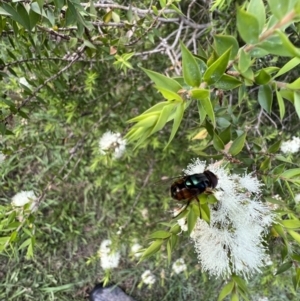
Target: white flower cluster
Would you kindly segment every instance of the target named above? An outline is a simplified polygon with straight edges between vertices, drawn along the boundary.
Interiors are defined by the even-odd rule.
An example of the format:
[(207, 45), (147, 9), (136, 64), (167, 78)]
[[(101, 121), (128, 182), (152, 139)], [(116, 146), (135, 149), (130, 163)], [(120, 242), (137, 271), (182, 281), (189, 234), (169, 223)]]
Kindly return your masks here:
[(35, 202), (37, 199), (34, 192), (32, 190), (30, 191), (22, 191), (13, 196), (11, 204), (16, 207), (22, 207), (28, 203), (31, 203), (30, 210), (33, 210), (35, 206)]
[(178, 259), (174, 262), (172, 266), (172, 270), (177, 274), (181, 274), (179, 273), (183, 272), (187, 270), (187, 267), (185, 263), (183, 258), (180, 258)]
[(142, 247), (138, 242), (135, 242), (131, 247), (131, 253), (137, 258), (141, 256), (143, 254), (139, 251), (141, 251)]
[(292, 139), (293, 140), (289, 140), (282, 143), (280, 148), (283, 153), (297, 153), (299, 151), (300, 147), (300, 138), (294, 136)]
[(98, 252), (98, 254), (100, 257), (101, 263), (101, 267), (105, 270), (114, 268), (118, 267), (120, 259), (120, 252), (116, 251), (112, 251), (111, 248), (112, 241), (107, 239), (108, 240), (103, 240), (100, 246), (100, 248)]
[(300, 194), (299, 193), (295, 195), (294, 200), (295, 198), (295, 203), (298, 204), (300, 203)]
[(265, 265), (264, 260), (266, 256), (265, 248), (262, 244), (263, 240), (263, 235), (271, 224), (274, 218), (269, 208), (259, 201), (258, 196), (261, 190), (262, 185), (253, 174), (246, 174), (242, 176), (231, 175), (222, 167), (217, 164), (212, 164), (206, 167), (206, 162), (196, 159), (183, 171), (187, 175), (202, 173), (206, 168), (214, 173), (218, 178), (218, 183), (214, 194), (218, 201), (210, 207), (211, 216), (210, 220), (210, 224), (199, 218), (191, 235), (198, 258), (203, 270), (214, 276), (226, 277), (232, 274), (235, 274), (247, 277), (260, 270)]
[(142, 282), (146, 284), (151, 286), (152, 285), (156, 282), (156, 278), (154, 274), (149, 270), (147, 270), (141, 275), (142, 281)]
[(103, 155), (107, 154), (108, 150), (113, 152), (113, 156), (116, 160), (117, 159), (121, 158), (125, 151), (126, 147), (126, 140), (122, 139), (121, 134), (119, 133), (114, 133), (110, 131), (106, 131), (100, 139), (99, 142), (99, 149), (101, 154)]

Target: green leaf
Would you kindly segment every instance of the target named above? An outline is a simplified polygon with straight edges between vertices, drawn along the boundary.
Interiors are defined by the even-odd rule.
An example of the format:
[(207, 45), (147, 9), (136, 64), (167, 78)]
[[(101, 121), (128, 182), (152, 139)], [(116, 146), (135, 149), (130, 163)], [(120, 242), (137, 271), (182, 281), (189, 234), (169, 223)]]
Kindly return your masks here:
[(199, 115), (200, 120), (199, 125), (202, 125), (205, 120), (205, 119), (207, 115), (207, 114), (200, 100), (199, 101), (198, 99), (197, 104)]
[(152, 239), (163, 239), (167, 238), (171, 236), (171, 233), (170, 232), (159, 230), (161, 231), (157, 231), (151, 234), (149, 238)]
[[(2, 8), (11, 15), (10, 18), (18, 23), (24, 27), (28, 30), (30, 30), (30, 23), (29, 18), (27, 13), (26, 11), (25, 20), (23, 20), (23, 17), (11, 6), (5, 3), (2, 3)], [(19, 4), (19, 6), (23, 6), (22, 4)], [(22, 8), (26, 9), (24, 7)], [(23, 13), (23, 10), (22, 11)]]
[(231, 281), (225, 285), (221, 291), (218, 297), (218, 301), (221, 301), (222, 300), (233, 291), (234, 286), (234, 282), (232, 281)]
[(38, 23), (41, 18), (39, 14), (38, 14), (32, 10), (29, 11), (29, 15), (30, 25), (31, 29), (33, 29), (37, 23)]
[(295, 269), (296, 273), (294, 277), (293, 275), (292, 281), (293, 280), (294, 289), (297, 290), (299, 288), (300, 282), (300, 268), (296, 267)]
[(196, 89), (192, 89), (190, 92), (191, 97), (198, 100), (203, 101), (201, 100), (205, 99), (209, 97), (209, 90), (205, 89), (195, 88)]
[(290, 179), (296, 176), (300, 175), (300, 168), (293, 168), (295, 169), (291, 169), (287, 170), (281, 174), (281, 177), (285, 179)]
[(281, 1), (283, 0), (268, 0), (268, 2), (271, 12), (275, 15), (278, 20), (280, 20), (287, 14), (289, 6), (289, 0)]
[(189, 235), (191, 234), (193, 230), (198, 218), (200, 217), (199, 204), (196, 204), (194, 203), (190, 205), (190, 209), (188, 215), (187, 214), (187, 219), (188, 231)]
[(9, 16), (11, 16), (11, 14), (3, 9), (3, 8), (0, 7), (0, 15)]
[(223, 74), (219, 80), (219, 81), (215, 83), (215, 88), (223, 90), (232, 90), (242, 85), (242, 82), (236, 78), (232, 76), (225, 74)]
[(23, 242), (19, 248), (19, 250), (23, 249), (29, 245), (30, 245), (31, 241), (31, 238), (26, 239), (24, 242)]
[(172, 91), (176, 93), (183, 88), (182, 87), (176, 80), (167, 77), (163, 75), (153, 71), (142, 68), (141, 68), (155, 84), (156, 86), (163, 87), (168, 90)]
[(293, 263), (291, 262), (293, 261), (288, 261), (290, 262), (287, 262), (278, 267), (277, 271), (276, 271), (275, 275), (278, 275), (286, 271), (291, 268)]
[(258, 74), (258, 75), (255, 76), (255, 83), (259, 85), (265, 85), (269, 83), (271, 79), (271, 76), (263, 69), (261, 69)]
[(77, 23), (77, 12), (73, 4), (69, 1), (68, 2), (68, 6), (66, 12), (65, 18), (66, 22), (65, 26), (67, 27), (71, 25), (73, 25)]
[(220, 133), (219, 132), (219, 136), (225, 146), (228, 142), (230, 142), (232, 138), (231, 137), (231, 125), (230, 125)]
[(203, 89), (192, 89), (190, 92), (192, 97), (200, 101), (202, 106), (206, 113), (209, 117), (210, 118), (213, 125), (215, 128), (215, 116), (212, 104), (209, 98), (209, 90)]
[(60, 11), (65, 4), (65, 0), (54, 0), (55, 7), (56, 11)]
[(280, 116), (280, 118), (282, 121), (285, 114), (285, 105), (283, 99), (281, 95), (276, 88), (276, 95), (279, 108)]
[(162, 94), (164, 98), (168, 100), (172, 100), (183, 101), (183, 100), (180, 95), (172, 91), (167, 89), (164, 87), (155, 86), (156, 89)]
[(300, 227), (300, 221), (298, 220), (283, 220), (279, 222), (281, 223), (280, 224), (284, 227), (288, 229), (299, 229)]
[(158, 239), (152, 242), (152, 243), (142, 254), (140, 261), (151, 256), (159, 251), (163, 242), (163, 240), (162, 239)]
[(150, 135), (162, 129), (165, 125), (169, 119), (170, 116), (175, 107), (175, 104), (173, 103), (170, 104), (164, 107), (159, 116), (156, 123), (151, 132)]
[(300, 56), (300, 50), (293, 45), (285, 33), (284, 34), (281, 30), (277, 29), (276, 32), (279, 36), (282, 43), (282, 47), (291, 54), (290, 55), (290, 56), (294, 56), (299, 58)]
[(238, 286), (241, 290), (242, 291), (245, 293), (249, 293), (249, 291), (247, 287), (246, 283), (243, 279), (238, 276), (234, 275), (232, 275), (232, 278), (234, 281)]
[[(295, 109), (299, 118), (300, 118), (300, 92), (295, 92), (294, 95), (294, 103)], [(300, 83), (300, 78), (299, 81)]]
[(174, 250), (178, 242), (178, 235), (181, 231), (181, 229), (179, 225), (177, 226), (179, 226), (179, 230), (176, 234), (172, 234), (171, 239), (168, 240), (171, 241), (171, 250)]
[(183, 76), (185, 81), (189, 86), (193, 87), (197, 87), (200, 85), (201, 81), (201, 76), (199, 67), (193, 55), (192, 54), (186, 47), (182, 42), (180, 42), (182, 57), (182, 64)]
[(232, 293), (231, 297), (231, 301), (239, 301), (239, 297), (237, 293), (233, 292), (235, 293)]
[(113, 11), (111, 10), (107, 12), (103, 17), (103, 21), (106, 23), (110, 22), (112, 18), (112, 15)]
[(209, 225), (210, 221), (210, 211), (209, 207), (207, 203), (202, 203), (200, 206), (200, 213), (201, 219), (202, 219), (208, 223)]
[(300, 88), (300, 78), (296, 79), (293, 83), (289, 84), (287, 84), (287, 88), (295, 90), (299, 90)]
[(240, 153), (244, 146), (246, 137), (246, 133), (244, 133), (242, 134), (234, 140), (228, 152), (233, 156), (235, 156), (239, 153)]
[(224, 144), (220, 137), (215, 133), (214, 132), (213, 140), (213, 144), (214, 148), (218, 151), (222, 151), (224, 148)]
[(242, 49), (241, 48), (239, 55), (238, 68), (242, 74), (243, 73), (246, 72), (251, 66), (252, 65), (251, 58), (250, 54)]
[(272, 91), (269, 85), (264, 85), (259, 87), (258, 96), (258, 101), (262, 108), (268, 112), (270, 115), (271, 111), (273, 98), (272, 95)]
[(169, 140), (165, 148), (168, 146), (173, 139), (179, 127), (183, 117), (185, 109), (185, 104), (183, 103), (181, 103), (177, 106), (175, 114), (174, 121), (171, 133)]
[(114, 22), (119, 23), (120, 23), (120, 17), (116, 12), (112, 11), (112, 18)]
[(278, 35), (274, 35), (265, 40), (257, 45), (257, 46), (252, 52), (251, 50), (251, 55), (256, 56), (255, 53), (255, 52), (261, 50), (259, 49), (263, 49), (264, 51), (263, 56), (270, 54), (272, 54), (280, 56), (289, 57), (293, 56), (289, 50), (284, 47), (283, 48), (282, 42), (279, 36)]
[(251, 14), (256, 17), (257, 22), (258, 20), (259, 28), (259, 33), (261, 33), (265, 24), (266, 20), (265, 10), (265, 6), (262, 0), (251, 0), (247, 8), (247, 12)]
[[(163, 101), (164, 102), (160, 102), (156, 104), (141, 114), (141, 115), (145, 115), (151, 113), (159, 113), (165, 106), (169, 104), (169, 102)], [(130, 121), (134, 119), (135, 118), (131, 119), (127, 122), (132, 122)]]
[(300, 64), (300, 58), (296, 57), (292, 59), (283, 66), (273, 78), (279, 77), (280, 76), (288, 72)]
[(226, 70), (228, 62), (229, 62), (230, 55), (231, 49), (228, 49), (222, 56), (218, 58), (215, 62), (210, 65), (206, 71), (203, 76), (204, 81), (207, 82), (208, 85), (211, 85), (217, 82), (223, 75)]
[(169, 266), (171, 262), (171, 250), (172, 252), (171, 247), (171, 240), (168, 240), (167, 245), (167, 261)]
[(258, 19), (257, 19), (255, 15), (251, 14), (240, 8), (238, 8), (237, 13), (237, 28), (240, 35), (244, 42), (248, 44), (255, 44), (259, 42), (259, 36), (260, 32)]
[(84, 40), (84, 45), (89, 48), (94, 49), (98, 49), (94, 46), (96, 45), (94, 45), (88, 40)]
[(270, 157), (266, 157), (264, 161), (261, 163), (260, 168), (261, 171), (265, 171), (269, 169), (270, 169), (271, 165), (271, 161)]
[(269, 153), (277, 153), (281, 145), (281, 142), (283, 141), (279, 140), (277, 141), (271, 146), (269, 148), (267, 151)]
[(233, 60), (237, 54), (239, 49), (239, 46), (237, 40), (233, 36), (225, 35), (215, 35), (214, 38), (214, 44), (218, 55), (220, 56), (224, 53), (229, 49), (231, 48), (230, 60)]
[(294, 239), (299, 245), (300, 243), (300, 234), (294, 231), (290, 230), (288, 230), (288, 232)]

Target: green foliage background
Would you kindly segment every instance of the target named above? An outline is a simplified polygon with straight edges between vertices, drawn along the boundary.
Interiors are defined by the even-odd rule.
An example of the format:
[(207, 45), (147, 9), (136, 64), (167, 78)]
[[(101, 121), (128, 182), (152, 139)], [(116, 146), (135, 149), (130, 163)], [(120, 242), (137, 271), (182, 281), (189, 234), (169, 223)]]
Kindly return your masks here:
[[(171, 268), (167, 263), (166, 249), (137, 265), (137, 260), (130, 252), (130, 247), (136, 240), (146, 248), (149, 244), (144, 238), (162, 227), (161, 222), (170, 222), (172, 209), (177, 206), (168, 194), (169, 181), (160, 181), (164, 177), (177, 177), (193, 157), (201, 156), (209, 160), (222, 158), (223, 154), (211, 137), (200, 140), (191, 140), (200, 130), (209, 127), (208, 119), (200, 125), (197, 103), (192, 102), (186, 111), (177, 134), (169, 146), (165, 149), (173, 125), (169, 123), (136, 148), (134, 143), (128, 144), (125, 156), (118, 160), (100, 155), (98, 144), (100, 137), (108, 130), (125, 134), (132, 128), (127, 122), (163, 99), (141, 67), (170, 76), (178, 76), (181, 71), (180, 41), (200, 57), (213, 46), (212, 34), (231, 35), (237, 38), (240, 47), (246, 44), (237, 32), (235, 1), (215, 1), (216, 10), (211, 11), (206, 1), (143, 1), (130, 4), (126, 1), (106, 2), (68, 0), (0, 1), (0, 80), (1, 151), (7, 157), (1, 164), (1, 217), (0, 298), (6, 300), (82, 300), (95, 283), (101, 281), (106, 274), (101, 268), (97, 254), (101, 241), (110, 238), (122, 253), (120, 266), (111, 272), (111, 281), (117, 283), (138, 300), (216, 300), (225, 281), (209, 278), (202, 272), (188, 237), (183, 238), (171, 259), (183, 257), (188, 265), (188, 279), (183, 275), (171, 275)], [(299, 192), (297, 172), (291, 183), (276, 175), (286, 170), (299, 167), (299, 155), (274, 158), (280, 146), (266, 158), (266, 150), (275, 143), (299, 135), (299, 121), (295, 99), (287, 94), (284, 103), (285, 115), (275, 99), (269, 112), (257, 99), (258, 83), (248, 86), (244, 98), (239, 99), (238, 90), (225, 91), (221, 101), (215, 94), (212, 101), (217, 124), (220, 130), (232, 125), (232, 141), (243, 132), (247, 132), (247, 141), (237, 159), (241, 161), (240, 165), (231, 164), (233, 171), (240, 172), (258, 170), (266, 186), (265, 197), (280, 194), (283, 200), (279, 215), (293, 219), (299, 215), (299, 209), (292, 198)], [(249, 282), (251, 300), (265, 295), (271, 300), (297, 300), (296, 286), (290, 281), (295, 272), (290, 270), (275, 277), (273, 275), (279, 265), (292, 259), (286, 257), (287, 249), (297, 247), (297, 241), (287, 246), (280, 239), (270, 238), (270, 250), (274, 264)], [(39, 210), (20, 223), (12, 213), (11, 198), (21, 190), (34, 190), (40, 198)], [(253, 70), (274, 66), (280, 68), (292, 58), (271, 53), (253, 61)], [(141, 274), (147, 269), (153, 270), (159, 284), (154, 289), (139, 286)], [(299, 35), (299, 15), (287, 29), (289, 39), (296, 49)], [(299, 68), (294, 68), (279, 78), (289, 84), (299, 77)], [(273, 12), (267, 7), (267, 16)], [(238, 4), (246, 6), (247, 1)]]

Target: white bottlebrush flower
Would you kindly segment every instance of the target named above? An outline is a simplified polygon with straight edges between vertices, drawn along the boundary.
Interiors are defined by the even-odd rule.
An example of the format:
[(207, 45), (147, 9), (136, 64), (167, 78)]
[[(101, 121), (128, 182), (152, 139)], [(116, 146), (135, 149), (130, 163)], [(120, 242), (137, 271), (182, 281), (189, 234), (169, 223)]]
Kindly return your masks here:
[(149, 270), (147, 270), (141, 275), (142, 281), (142, 282), (148, 285), (152, 285), (156, 282), (156, 278), (154, 274)]
[(214, 190), (214, 195), (218, 202), (210, 206), (210, 224), (199, 218), (191, 234), (197, 254), (203, 270), (214, 276), (220, 277), (226, 277), (232, 274), (236, 274), (246, 277), (260, 271), (261, 268), (265, 266), (266, 251), (263, 245), (263, 238), (267, 229), (273, 222), (274, 216), (268, 206), (259, 201), (258, 197), (263, 185), (253, 174), (240, 176), (229, 174), (227, 170), (219, 164), (210, 164), (205, 169), (205, 162), (195, 159), (184, 171), (186, 175), (197, 173), (201, 173), (206, 169), (214, 173), (218, 178), (218, 182), (217, 186)]
[(294, 199), (295, 199), (296, 204), (299, 204), (300, 202), (300, 194), (296, 194)]
[(11, 204), (16, 207), (21, 207), (27, 204), (28, 203), (32, 203), (32, 207), (34, 207), (34, 203), (37, 199), (33, 191), (22, 191), (13, 196)]
[(187, 270), (187, 267), (185, 263), (183, 258), (180, 258), (178, 259), (174, 262), (172, 266), (172, 271), (173, 269), (174, 273), (178, 274)]
[(135, 242), (131, 247), (131, 253), (136, 257), (140, 257), (142, 254), (143, 253), (138, 251), (141, 251), (142, 247), (139, 243)]
[(238, 177), (239, 184), (245, 189), (253, 193), (259, 193), (261, 192), (261, 188), (260, 187), (264, 185), (252, 174), (244, 174), (242, 177)]
[(187, 221), (186, 217), (183, 218), (179, 219), (178, 218), (177, 222), (179, 226), (180, 226), (182, 231), (184, 231), (184, 232), (188, 230)]
[(101, 154), (103, 155), (107, 154), (108, 151), (112, 151), (113, 155), (115, 159), (121, 158), (125, 151), (126, 147), (126, 140), (122, 139), (121, 134), (119, 133), (114, 133), (110, 131), (106, 131), (100, 139), (99, 142), (99, 149)]
[(289, 140), (282, 143), (280, 148), (283, 153), (297, 153), (299, 151), (300, 147), (300, 138), (296, 137), (293, 137), (292, 140)]
[(99, 248), (98, 255), (100, 256), (101, 266), (104, 270), (110, 269), (118, 267), (120, 259), (120, 252), (112, 250), (111, 249), (111, 244), (112, 244), (111, 240), (105, 240), (101, 242), (100, 249)]

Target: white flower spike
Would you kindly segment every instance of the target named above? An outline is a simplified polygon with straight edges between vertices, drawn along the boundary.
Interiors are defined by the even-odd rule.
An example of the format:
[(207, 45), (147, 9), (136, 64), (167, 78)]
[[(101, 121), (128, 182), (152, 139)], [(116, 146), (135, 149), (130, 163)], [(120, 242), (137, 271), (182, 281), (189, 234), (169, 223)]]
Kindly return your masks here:
[(207, 169), (214, 173), (218, 178), (218, 184), (214, 191), (214, 195), (218, 202), (210, 206), (211, 211), (210, 224), (199, 218), (196, 223), (191, 235), (198, 258), (203, 270), (216, 277), (227, 277), (233, 274), (237, 274), (246, 278), (259, 271), (265, 266), (267, 256), (265, 248), (263, 245), (263, 237), (274, 218), (270, 208), (259, 201), (259, 194), (263, 185), (253, 174), (245, 174), (242, 176), (229, 174), (227, 170), (219, 164), (210, 164), (205, 168), (206, 162), (195, 159), (184, 171), (186, 175), (190, 175), (194, 173), (202, 173)]
[(38, 199), (37, 198), (32, 190), (30, 191), (22, 191), (13, 196), (11, 204), (16, 207), (22, 207), (28, 203), (32, 203), (33, 207), (34, 206), (34, 202)]
[(146, 270), (142, 275), (141, 274), (142, 282), (146, 284), (146, 285), (150, 285), (150, 286), (154, 284), (156, 282), (156, 278), (154, 274), (149, 270)]
[(280, 148), (282, 152), (286, 154), (289, 153), (297, 153), (299, 151), (300, 147), (300, 138), (296, 137), (293, 137), (292, 140), (289, 140), (282, 143)]
[(186, 271), (187, 269), (187, 267), (185, 263), (183, 258), (180, 258), (178, 259), (174, 262), (172, 266), (172, 271), (173, 269), (174, 273), (179, 274), (182, 272)]
[(112, 244), (111, 240), (105, 240), (101, 242), (100, 249), (99, 248), (98, 254), (100, 258), (101, 263), (101, 267), (105, 270), (112, 269), (118, 267), (120, 259), (120, 252), (111, 250), (111, 244)]
[(113, 156), (116, 160), (122, 157), (125, 151), (126, 147), (126, 140), (122, 139), (121, 134), (119, 133), (114, 133), (110, 131), (106, 131), (100, 139), (99, 142), (99, 149), (101, 154), (103, 155), (107, 154), (107, 152), (111, 150), (113, 152)]

